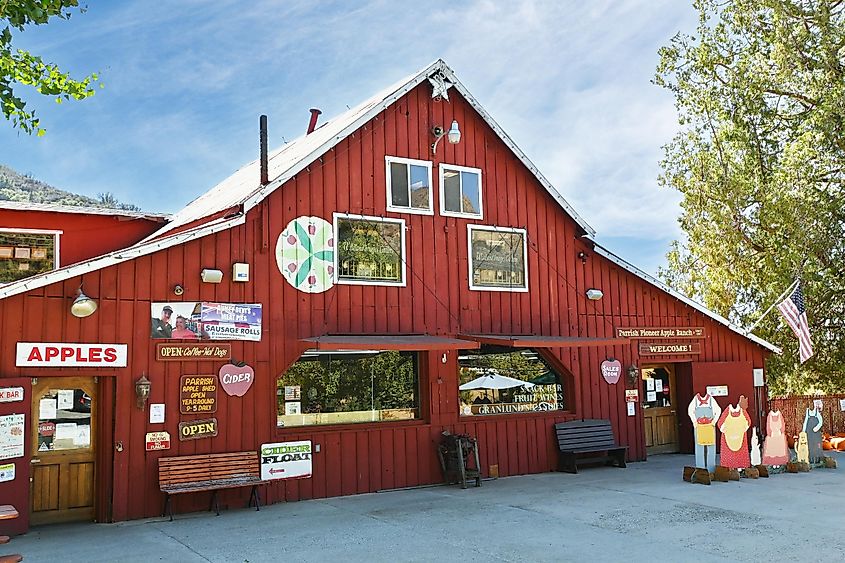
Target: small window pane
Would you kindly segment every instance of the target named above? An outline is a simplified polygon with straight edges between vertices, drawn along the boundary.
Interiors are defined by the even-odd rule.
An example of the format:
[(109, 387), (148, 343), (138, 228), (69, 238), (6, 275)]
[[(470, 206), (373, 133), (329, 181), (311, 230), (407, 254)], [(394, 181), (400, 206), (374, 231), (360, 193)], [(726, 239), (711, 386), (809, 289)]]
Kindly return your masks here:
[(404, 271), (402, 263), (402, 227), (401, 223), (363, 219), (339, 218), (337, 222), (338, 279), (342, 280), (396, 283), (402, 283)]
[(55, 266), (55, 246), (56, 234), (23, 233), (0, 231), (0, 283), (12, 282), (41, 273), (53, 270)]
[(522, 289), (527, 288), (524, 258), (524, 233), (514, 232), (492, 231), (476, 229), (470, 231), (471, 251), (472, 286), (477, 287), (484, 287), (498, 289)]
[(479, 191), (479, 179), (478, 174), (469, 172), (461, 172), (462, 196), (462, 211), (465, 213), (480, 214)]
[(399, 207), (408, 207), (410, 203), (408, 189), (407, 165), (400, 163), (390, 162), (391, 180), (391, 205)]
[(38, 407), (38, 451), (88, 449), (91, 445), (91, 420), (92, 398), (83, 389), (52, 389), (47, 391), (39, 398)]
[(460, 176), (458, 172), (446, 170), (443, 175), (444, 179), (444, 201), (445, 210), (451, 212), (461, 212), (460, 180)]
[(411, 185), (411, 207), (417, 209), (429, 209), (429, 192), (430, 192), (428, 168), (422, 166), (410, 165)]

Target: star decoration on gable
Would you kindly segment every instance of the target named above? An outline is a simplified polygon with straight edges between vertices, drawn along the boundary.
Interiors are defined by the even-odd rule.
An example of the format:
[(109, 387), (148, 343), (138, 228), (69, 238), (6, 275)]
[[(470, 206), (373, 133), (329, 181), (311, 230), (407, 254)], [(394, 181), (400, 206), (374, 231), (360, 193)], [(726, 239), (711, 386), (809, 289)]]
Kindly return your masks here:
[(433, 89), (432, 94), (432, 98), (440, 98), (448, 100), (448, 89), (453, 85), (447, 81), (445, 74), (442, 72), (438, 72), (428, 77), (428, 79)]

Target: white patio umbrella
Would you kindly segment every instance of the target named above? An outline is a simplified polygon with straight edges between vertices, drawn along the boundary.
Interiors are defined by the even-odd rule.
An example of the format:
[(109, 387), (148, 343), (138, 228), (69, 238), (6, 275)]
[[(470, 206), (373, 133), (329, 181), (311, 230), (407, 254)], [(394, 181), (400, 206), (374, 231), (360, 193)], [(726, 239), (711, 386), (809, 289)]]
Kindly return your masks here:
[(506, 389), (518, 387), (532, 388), (535, 384), (495, 373), (487, 373), (460, 386), (458, 390), (465, 391), (479, 389)]

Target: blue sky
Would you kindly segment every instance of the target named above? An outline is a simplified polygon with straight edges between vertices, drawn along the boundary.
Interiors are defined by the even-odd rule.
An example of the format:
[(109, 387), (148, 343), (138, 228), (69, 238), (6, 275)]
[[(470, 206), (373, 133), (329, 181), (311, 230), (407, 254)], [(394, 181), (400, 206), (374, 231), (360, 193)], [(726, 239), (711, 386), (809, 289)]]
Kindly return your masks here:
[(678, 128), (671, 94), (649, 83), (658, 60), (657, 50), (679, 31), (693, 31), (697, 17), (687, 0), (497, 0), (392, 2), (218, 1), (90, 2), (86, 13), (18, 34), (15, 43), (80, 76), (96, 70), (106, 87), (89, 100), (58, 105), (47, 98), (26, 95), (48, 131), (44, 138), (30, 137), (0, 123), (0, 162), (66, 190), (93, 196), (104, 191), (149, 211), (173, 213), (257, 156), (257, 115), (268, 114), (271, 149), (304, 133), (311, 107), (320, 107), (328, 119), (438, 58), (444, 58), (473, 94), (597, 233), (597, 240), (647, 272), (656, 273), (672, 240), (678, 237), (679, 194), (656, 187), (662, 148)]

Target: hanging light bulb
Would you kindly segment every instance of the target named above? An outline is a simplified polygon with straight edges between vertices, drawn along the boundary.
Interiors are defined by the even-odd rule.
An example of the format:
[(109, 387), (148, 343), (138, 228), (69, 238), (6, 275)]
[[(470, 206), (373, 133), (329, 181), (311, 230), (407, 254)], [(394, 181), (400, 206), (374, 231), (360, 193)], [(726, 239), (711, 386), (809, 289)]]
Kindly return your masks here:
[(97, 302), (82, 292), (82, 287), (80, 286), (77, 297), (74, 300), (71, 306), (71, 314), (76, 317), (83, 318), (90, 316), (97, 310)]

